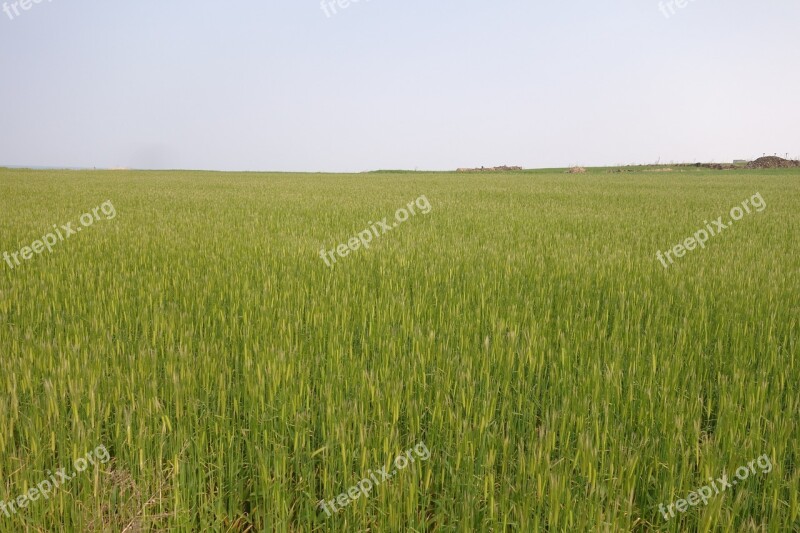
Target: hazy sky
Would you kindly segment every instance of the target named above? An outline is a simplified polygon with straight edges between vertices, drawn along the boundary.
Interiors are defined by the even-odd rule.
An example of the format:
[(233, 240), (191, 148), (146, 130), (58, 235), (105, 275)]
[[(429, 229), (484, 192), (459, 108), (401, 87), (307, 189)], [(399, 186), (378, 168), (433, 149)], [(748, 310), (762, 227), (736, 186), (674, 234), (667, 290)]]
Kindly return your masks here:
[(777, 153), (800, 157), (800, 1), (691, 0), (667, 19), (656, 0), (534, 2), (530, 0), (361, 0), (326, 16), (318, 0), (143, 0), (129, 1), (45, 0), (14, 12), (14, 1), (4, 0), (10, 14), (0, 11), (0, 165), (312, 171), (352, 171), (399, 168), (439, 169), (502, 164), (536, 167), (684, 161), (722, 161)]

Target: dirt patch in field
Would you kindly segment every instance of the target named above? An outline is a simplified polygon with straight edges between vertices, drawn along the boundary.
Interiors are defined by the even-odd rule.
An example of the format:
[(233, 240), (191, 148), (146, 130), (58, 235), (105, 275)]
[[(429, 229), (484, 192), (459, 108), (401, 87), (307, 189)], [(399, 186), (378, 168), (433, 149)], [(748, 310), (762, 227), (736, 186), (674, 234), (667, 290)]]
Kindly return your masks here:
[(586, 173), (586, 169), (583, 167), (572, 167), (566, 171), (566, 173), (575, 174), (582, 173)]
[(776, 156), (768, 156), (759, 158), (747, 164), (747, 169), (762, 169), (785, 168), (796, 168), (800, 167), (800, 161), (784, 159)]
[(732, 164), (715, 164), (701, 163), (697, 163), (693, 165), (699, 168), (703, 168), (715, 170), (733, 170), (743, 168)]

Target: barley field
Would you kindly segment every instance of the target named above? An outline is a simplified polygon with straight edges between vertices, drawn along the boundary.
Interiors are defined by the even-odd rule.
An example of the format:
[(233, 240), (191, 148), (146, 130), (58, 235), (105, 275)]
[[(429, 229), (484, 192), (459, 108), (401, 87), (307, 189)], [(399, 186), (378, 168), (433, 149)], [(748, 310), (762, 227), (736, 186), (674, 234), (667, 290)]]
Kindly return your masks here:
[[(499, 531), (800, 531), (800, 359), (800, 170), (718, 171), (687, 169), (683, 171), (610, 173), (601, 168), (575, 175), (556, 170), (491, 173), (388, 172), (341, 174), (0, 170), (0, 252), (19, 253), (0, 263), (0, 449), (0, 531), (307, 531), (444, 532)], [(758, 192), (765, 204), (665, 268), (657, 257)], [(320, 256), (424, 195), (431, 206), (328, 266)], [(758, 459), (745, 479), (681, 511), (673, 503)], [(39, 253), (18, 252), (69, 222), (82, 229)], [(381, 482), (342, 503), (336, 499), (364, 479)], [(395, 469), (397, 456), (422, 444), (430, 456), (408, 455), (405, 469)], [(81, 473), (74, 467), (94, 449), (90, 463)], [(60, 468), (74, 472), (67, 482), (55, 476)], [(398, 471), (382, 481), (375, 471)]]

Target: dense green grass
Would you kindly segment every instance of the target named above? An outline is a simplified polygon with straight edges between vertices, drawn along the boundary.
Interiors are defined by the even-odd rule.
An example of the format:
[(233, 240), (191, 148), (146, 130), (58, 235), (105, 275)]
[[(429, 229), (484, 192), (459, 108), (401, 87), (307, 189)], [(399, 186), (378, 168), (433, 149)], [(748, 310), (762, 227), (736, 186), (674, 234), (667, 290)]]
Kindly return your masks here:
[[(258, 531), (787, 531), (800, 529), (798, 451), (800, 296), (800, 171), (719, 172), (690, 170), (683, 172), (586, 173), (289, 175), (180, 172), (107, 172), (0, 170), (0, 251), (15, 251), (109, 199), (118, 213), (12, 270), (0, 262), (0, 499), (9, 501), (98, 445), (106, 445), (112, 460), (80, 474), (46, 500), (40, 499), (10, 518), (0, 515), (0, 531), (110, 530)], [(328, 269), (318, 255), (424, 193), (434, 207)], [(657, 505), (667, 504), (766, 453), (775, 467), (665, 523)], [(671, 247), (758, 191), (768, 204), (665, 270), (654, 256)], [(317, 508), (420, 441), (432, 453), (329, 519)]]

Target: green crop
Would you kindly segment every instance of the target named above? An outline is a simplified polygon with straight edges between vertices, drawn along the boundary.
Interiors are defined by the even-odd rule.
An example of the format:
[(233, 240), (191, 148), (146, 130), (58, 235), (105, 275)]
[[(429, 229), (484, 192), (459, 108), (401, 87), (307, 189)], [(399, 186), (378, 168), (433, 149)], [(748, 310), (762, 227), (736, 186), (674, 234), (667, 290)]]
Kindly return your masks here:
[[(110, 200), (117, 214), (12, 270), (0, 261), (0, 500), (10, 501), (101, 445), (110, 457), (9, 517), (0, 514), (0, 532), (35, 531), (746, 531), (782, 532), (800, 528), (798, 442), (800, 435), (800, 174), (795, 170), (608, 173), (598, 168), (581, 175), (549, 171), (497, 173), (375, 173), (354, 175), (96, 171), (0, 170), (0, 253), (26, 247), (52, 228)], [(655, 256), (758, 191), (768, 205), (665, 269)], [(320, 258), (320, 249), (330, 249), (424, 194), (431, 213), (414, 218), (329, 268)], [(665, 521), (658, 509), (765, 454), (774, 468)], [(330, 517), (320, 507), (421, 441), (430, 449), (430, 460), (419, 461)]]

